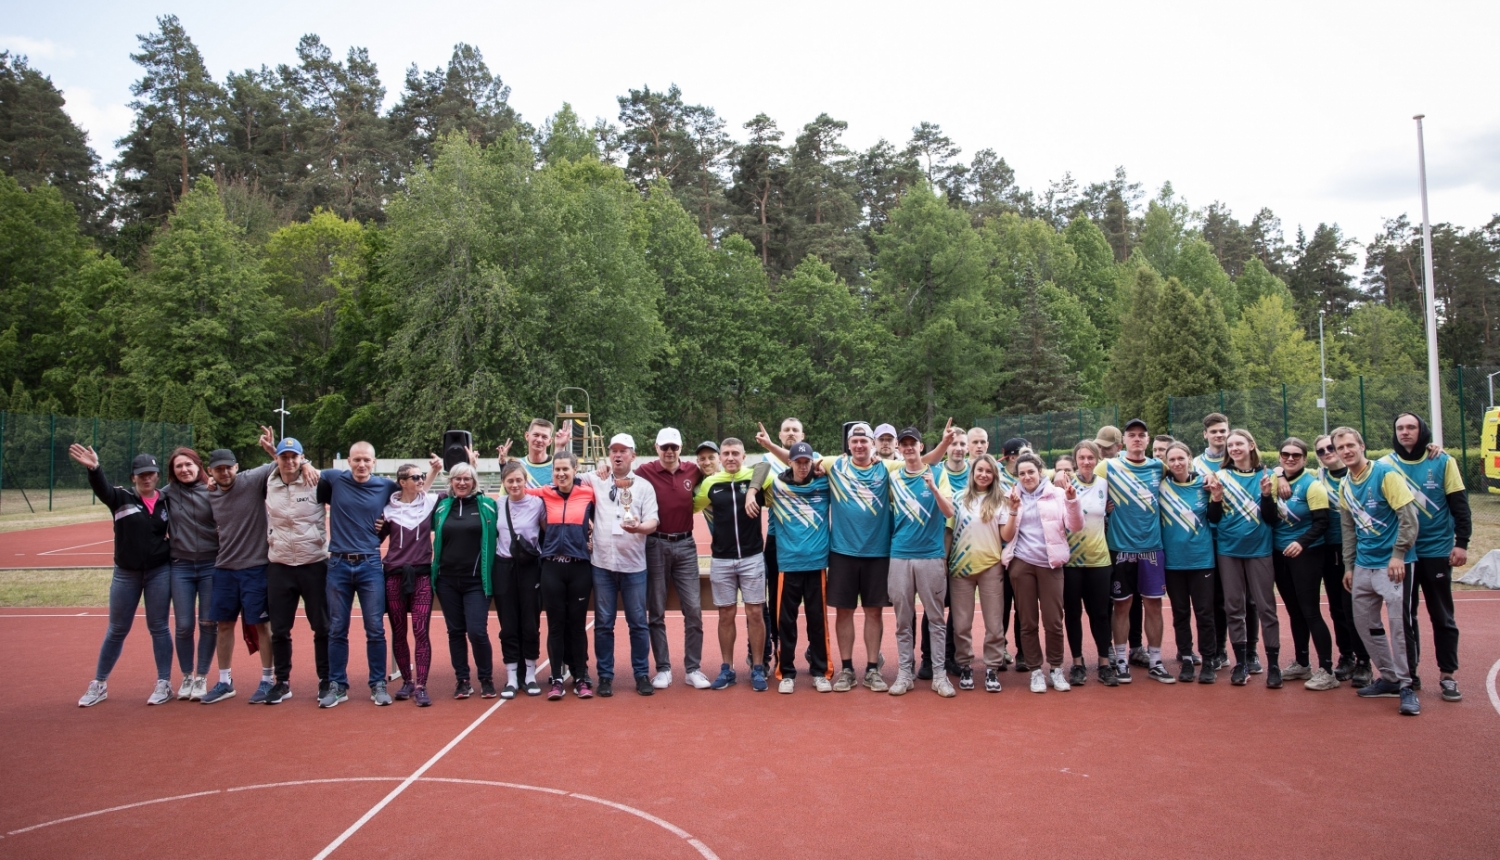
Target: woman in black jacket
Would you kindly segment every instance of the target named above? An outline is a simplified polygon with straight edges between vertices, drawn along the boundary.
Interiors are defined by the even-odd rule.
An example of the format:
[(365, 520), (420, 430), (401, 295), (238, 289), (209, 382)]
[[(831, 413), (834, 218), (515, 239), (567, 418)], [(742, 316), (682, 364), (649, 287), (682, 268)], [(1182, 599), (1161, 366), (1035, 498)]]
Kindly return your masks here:
[(79, 701), (79, 707), (91, 707), (107, 698), (107, 679), (119, 657), (125, 639), (132, 626), (136, 609), (144, 596), (148, 630), (151, 634), (158, 678), (147, 705), (163, 704), (171, 699), (170, 677), (173, 643), (168, 620), (171, 586), (170, 550), (168, 540), (168, 518), (166, 498), (156, 490), (160, 471), (154, 455), (138, 454), (132, 462), (132, 489), (111, 486), (99, 465), (95, 450), (74, 444), (69, 447), (69, 457), (88, 469), (88, 479), (95, 496), (112, 511), (114, 522), (114, 569), (109, 601), (109, 625), (98, 659), (95, 678)]

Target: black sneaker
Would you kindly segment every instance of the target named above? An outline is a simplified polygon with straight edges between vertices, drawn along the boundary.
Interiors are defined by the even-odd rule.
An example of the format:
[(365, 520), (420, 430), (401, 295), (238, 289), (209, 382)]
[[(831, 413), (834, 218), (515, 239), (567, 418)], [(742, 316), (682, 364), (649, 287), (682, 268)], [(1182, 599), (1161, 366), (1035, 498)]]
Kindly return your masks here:
[(1129, 663), (1122, 665), (1116, 664), (1115, 669), (1115, 675), (1116, 679), (1119, 684), (1130, 684), (1133, 680), (1130, 672)]
[(1088, 675), (1086, 668), (1083, 664), (1074, 664), (1070, 670), (1068, 679), (1071, 686), (1081, 686), (1086, 683)]
[(918, 680), (931, 680), (933, 677), (933, 670), (931, 662), (927, 661), (922, 661), (918, 669), (917, 676)]
[(1178, 681), (1167, 671), (1162, 663), (1157, 663), (1148, 670), (1148, 677), (1161, 683), (1166, 684), (1173, 684)]
[(1118, 685), (1118, 681), (1114, 667), (1108, 662), (1102, 662), (1098, 664), (1097, 674), (1101, 684), (1107, 687), (1114, 687)]
[(1182, 660), (1180, 670), (1177, 680), (1182, 683), (1192, 683), (1195, 678), (1195, 664), (1190, 660)]
[(959, 674), (958, 687), (963, 690), (972, 690), (975, 686), (971, 668), (968, 666), (959, 667)]
[(1216, 671), (1223, 670), (1229, 666), (1229, 660), (1227, 654), (1219, 653), (1213, 656), (1208, 662), (1209, 667)]
[(1352, 687), (1357, 690), (1367, 686), (1372, 682), (1373, 676), (1373, 672), (1371, 664), (1365, 660), (1357, 660), (1354, 668), (1351, 674), (1350, 682)]
[(265, 704), (270, 705), (278, 704), (284, 700), (292, 697), (292, 693), (288, 682), (284, 681), (277, 681), (268, 692), (265, 700)]
[(1212, 665), (1213, 661), (1209, 661), (1202, 666), (1198, 675), (1198, 683), (1203, 684), (1211, 684), (1216, 683), (1217, 677), (1216, 672)]
[(320, 679), (318, 686), (318, 695), (320, 699), (327, 693), (330, 683), (329, 679)]
[(1251, 653), (1248, 658), (1248, 670), (1249, 674), (1262, 674), (1264, 670), (1257, 654)]
[(1346, 655), (1341, 657), (1333, 670), (1334, 677), (1341, 682), (1349, 681), (1351, 679), (1356, 662), (1352, 657)]
[(635, 677), (635, 685), (637, 693), (642, 696), (650, 696), (654, 694), (654, 688), (651, 683), (651, 679), (647, 676), (644, 675)]
[(1462, 695), (1458, 688), (1455, 679), (1450, 678), (1440, 679), (1441, 696), (1442, 700), (1449, 702), (1458, 702), (1462, 701)]
[(1281, 667), (1273, 662), (1266, 673), (1266, 685), (1268, 689), (1280, 689), (1283, 685), (1283, 677)]
[(1235, 665), (1231, 677), (1231, 684), (1235, 686), (1242, 686), (1246, 684), (1248, 680), (1248, 668), (1247, 663), (1242, 662)]
[(456, 684), (454, 695), (454, 699), (468, 699), (473, 693), (473, 687), (467, 679), (459, 679)]
[(496, 698), (497, 692), (493, 680), (489, 679), (481, 679), (480, 684), (481, 698), (488, 699)]
[(597, 695), (603, 698), (607, 698), (612, 697), (613, 693), (612, 687), (613, 677), (600, 677), (595, 691)]

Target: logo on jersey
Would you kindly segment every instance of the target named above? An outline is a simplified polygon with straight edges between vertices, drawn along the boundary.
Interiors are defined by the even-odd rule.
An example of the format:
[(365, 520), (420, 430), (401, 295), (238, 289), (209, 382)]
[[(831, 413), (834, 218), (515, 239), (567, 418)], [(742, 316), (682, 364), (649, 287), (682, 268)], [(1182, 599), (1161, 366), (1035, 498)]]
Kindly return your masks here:
[(877, 460), (868, 470), (873, 476), (868, 483), (859, 474), (850, 461), (841, 457), (830, 471), (833, 499), (844, 504), (853, 504), (869, 515), (879, 515), (885, 507), (886, 484), (889, 474), (884, 464)]

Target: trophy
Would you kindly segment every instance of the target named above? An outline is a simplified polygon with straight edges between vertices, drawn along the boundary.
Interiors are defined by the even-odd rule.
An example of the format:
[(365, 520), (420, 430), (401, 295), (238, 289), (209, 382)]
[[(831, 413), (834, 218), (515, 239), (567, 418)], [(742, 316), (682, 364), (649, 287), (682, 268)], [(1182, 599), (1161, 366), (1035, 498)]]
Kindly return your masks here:
[(622, 525), (629, 526), (634, 526), (638, 521), (632, 509), (633, 494), (631, 488), (633, 484), (633, 478), (616, 479), (616, 486), (619, 490), (619, 500), (623, 510)]

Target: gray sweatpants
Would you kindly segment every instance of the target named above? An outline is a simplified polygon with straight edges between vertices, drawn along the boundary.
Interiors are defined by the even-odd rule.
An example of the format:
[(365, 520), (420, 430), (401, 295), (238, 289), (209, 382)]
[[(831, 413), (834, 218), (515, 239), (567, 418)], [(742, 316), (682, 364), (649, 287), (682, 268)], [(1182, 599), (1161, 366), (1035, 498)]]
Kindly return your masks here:
[(654, 536), (647, 536), (647, 605), (649, 638), (657, 672), (670, 671), (671, 661), (665, 622), (668, 582), (676, 590), (684, 619), (684, 672), (689, 674), (700, 669), (703, 640), (699, 563), (695, 542), (692, 538), (668, 542)]
[(1279, 649), (1279, 621), (1274, 590), (1274, 568), (1271, 556), (1251, 558), (1236, 558), (1220, 554), (1216, 557), (1223, 590), (1230, 645), (1246, 645), (1248, 640), (1246, 620), (1246, 595), (1255, 605), (1262, 632), (1262, 642), (1267, 649)]
[[(1354, 565), (1351, 594), (1354, 626), (1362, 640), (1373, 664), (1379, 671), (1382, 678), (1403, 687), (1411, 684), (1404, 619), (1403, 584), (1391, 582), (1387, 568), (1368, 568)], [(1382, 624), (1382, 603), (1388, 617), (1388, 624)], [(1407, 564), (1406, 579), (1413, 575), (1413, 565)]]
[[(946, 559), (903, 559), (891, 558), (889, 567), (888, 586), (889, 598), (895, 608), (899, 671), (906, 673), (908, 677), (915, 678), (914, 638), (915, 600), (919, 595), (926, 615), (942, 621), (948, 584)], [(945, 670), (946, 624), (929, 624), (934, 677), (939, 677)]]

